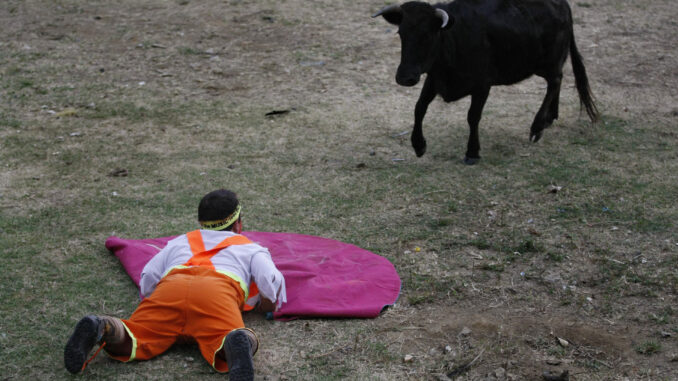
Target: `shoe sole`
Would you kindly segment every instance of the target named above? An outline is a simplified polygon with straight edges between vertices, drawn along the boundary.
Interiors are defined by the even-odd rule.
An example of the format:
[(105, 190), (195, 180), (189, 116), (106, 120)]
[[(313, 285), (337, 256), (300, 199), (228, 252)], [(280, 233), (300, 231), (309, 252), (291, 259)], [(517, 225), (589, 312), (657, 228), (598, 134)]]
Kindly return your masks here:
[(64, 352), (64, 361), (66, 369), (71, 373), (75, 374), (80, 372), (92, 348), (96, 345), (99, 332), (99, 322), (92, 317), (88, 316), (81, 319), (77, 324), (73, 332), (66, 345)]
[(229, 369), (229, 381), (250, 381), (254, 379), (254, 373), (252, 357), (250, 356), (251, 347), (249, 339), (244, 332), (235, 332), (232, 337), (228, 339), (226, 343), (227, 351), (227, 362)]

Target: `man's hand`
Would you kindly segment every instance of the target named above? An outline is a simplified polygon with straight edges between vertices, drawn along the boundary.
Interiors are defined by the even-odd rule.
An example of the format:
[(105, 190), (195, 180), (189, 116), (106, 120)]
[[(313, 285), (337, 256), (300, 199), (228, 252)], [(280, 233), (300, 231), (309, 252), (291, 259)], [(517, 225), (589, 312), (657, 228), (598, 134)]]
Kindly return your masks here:
[(266, 298), (262, 296), (260, 296), (260, 301), (256, 306), (254, 309), (257, 312), (263, 313), (275, 311), (276, 307), (275, 303)]

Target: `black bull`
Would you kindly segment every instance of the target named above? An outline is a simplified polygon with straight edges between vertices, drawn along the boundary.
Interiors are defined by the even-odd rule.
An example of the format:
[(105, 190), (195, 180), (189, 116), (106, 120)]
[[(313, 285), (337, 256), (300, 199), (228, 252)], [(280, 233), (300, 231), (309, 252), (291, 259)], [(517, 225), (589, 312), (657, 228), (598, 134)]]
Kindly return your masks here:
[(422, 156), (426, 150), (426, 143), (422, 131), (422, 122), (430, 102), (439, 94), (446, 103), (471, 95), (471, 105), (467, 116), (470, 132), (464, 163), (473, 164), (480, 160), (478, 126), (491, 86), (514, 84), (536, 74), (547, 81), (546, 96), (531, 126), (530, 140), (535, 143), (542, 137), (543, 131), (558, 118), (558, 107), (563, 67), (569, 52), (580, 102), (593, 122), (598, 117), (581, 56), (576, 48), (573, 31), (571, 11), (566, 0), (457, 0), (451, 3), (430, 5), (422, 2), (410, 2), (399, 5), (386, 6), (372, 17), (382, 16), (389, 22), (399, 26), (398, 31), (401, 41), (401, 61), (396, 74), (396, 82), (403, 86), (415, 86), (423, 73), (428, 73), (415, 108), (415, 116), (411, 142), (417, 156)]

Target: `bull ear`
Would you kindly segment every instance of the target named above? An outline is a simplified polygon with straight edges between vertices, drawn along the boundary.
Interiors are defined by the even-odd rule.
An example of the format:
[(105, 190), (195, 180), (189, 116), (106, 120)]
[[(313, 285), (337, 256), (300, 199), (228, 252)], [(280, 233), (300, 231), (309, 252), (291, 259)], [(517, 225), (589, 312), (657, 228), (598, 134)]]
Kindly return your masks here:
[(399, 5), (391, 5), (383, 8), (371, 16), (374, 17), (383, 16), (386, 21), (390, 23), (395, 25), (399, 25), (402, 21), (402, 11)]
[(439, 8), (436, 8), (435, 11), (436, 16), (440, 19), (441, 19), (441, 29), (445, 30), (450, 28), (454, 23), (454, 19), (449, 16), (447, 12)]

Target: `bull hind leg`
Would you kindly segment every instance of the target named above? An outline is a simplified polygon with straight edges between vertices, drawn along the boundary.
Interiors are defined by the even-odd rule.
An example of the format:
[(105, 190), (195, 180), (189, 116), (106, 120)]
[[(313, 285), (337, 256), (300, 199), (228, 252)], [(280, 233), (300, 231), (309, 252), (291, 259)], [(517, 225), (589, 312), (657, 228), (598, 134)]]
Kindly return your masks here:
[(547, 82), (547, 92), (540, 108), (536, 115), (531, 127), (530, 140), (535, 143), (540, 140), (543, 134), (543, 130), (549, 127), (558, 116), (559, 99), (562, 76), (562, 72), (560, 72), (556, 75), (550, 76), (545, 78)]

